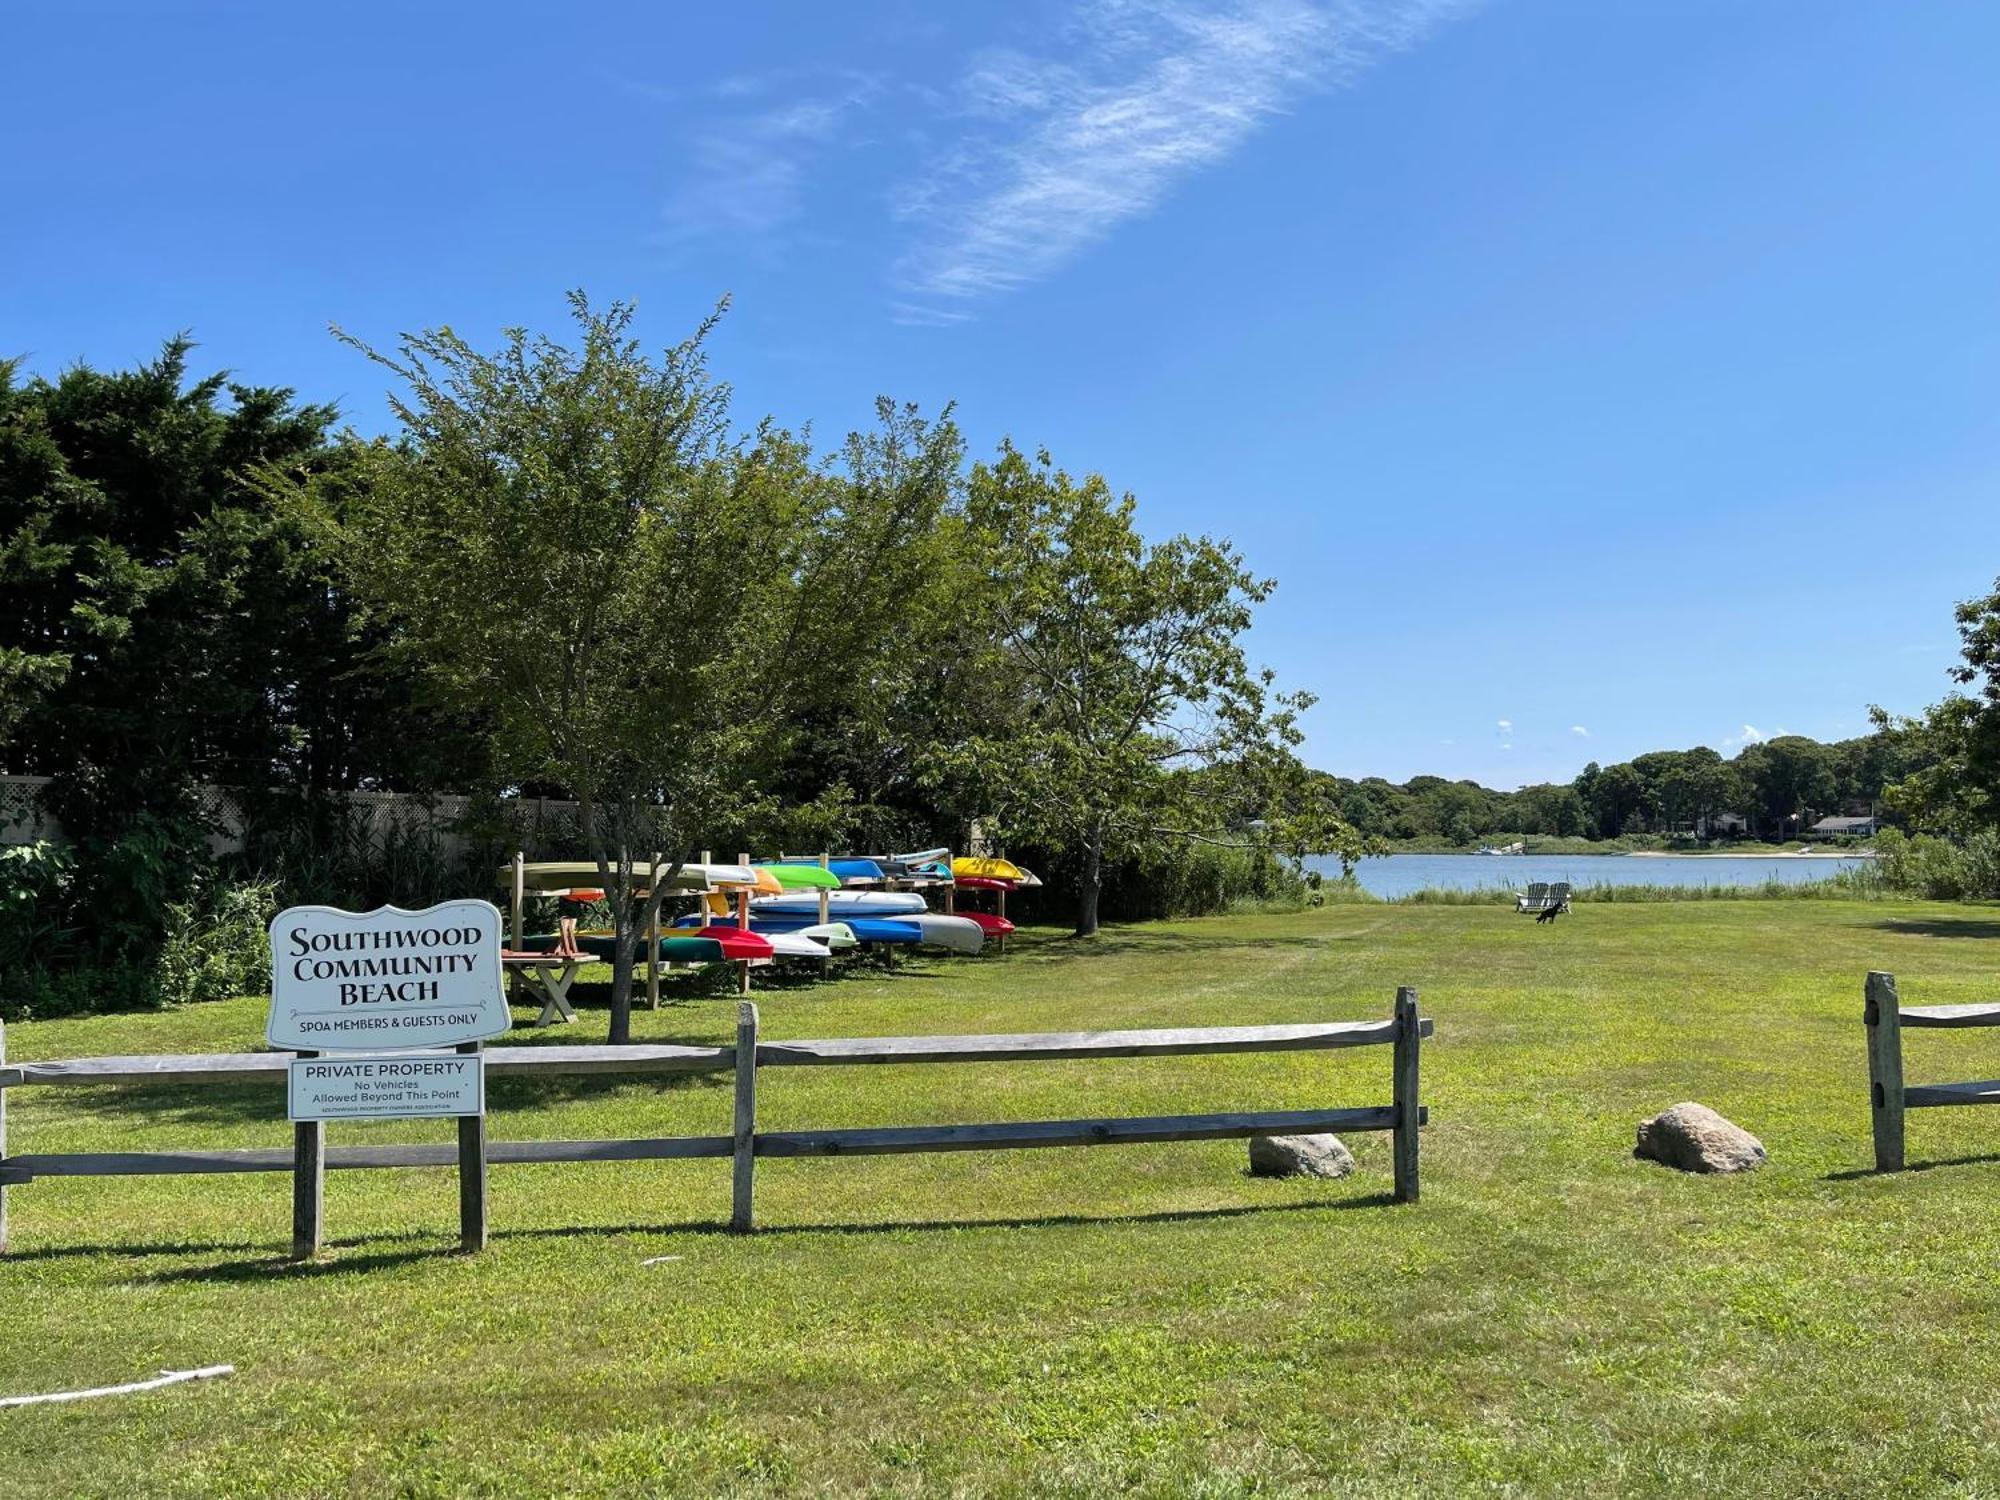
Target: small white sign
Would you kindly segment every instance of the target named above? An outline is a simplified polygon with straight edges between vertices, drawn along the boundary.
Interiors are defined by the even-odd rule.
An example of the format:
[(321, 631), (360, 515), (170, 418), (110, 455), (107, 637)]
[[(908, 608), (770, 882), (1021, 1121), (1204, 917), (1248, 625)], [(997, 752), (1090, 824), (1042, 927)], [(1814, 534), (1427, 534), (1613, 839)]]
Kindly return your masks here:
[(272, 1001), (266, 1037), (275, 1049), (324, 1051), (394, 1049), (451, 1045), (501, 1036), (511, 1027), (500, 958), (501, 913), (490, 902), (469, 899), (446, 902), (417, 912), (387, 906), (362, 914), (321, 906), (294, 907), (280, 913), (271, 923)]
[(419, 1053), (293, 1059), (289, 1065), (289, 1117), (293, 1122), (381, 1118), (468, 1116), (484, 1114), (484, 1059), (480, 1054)]

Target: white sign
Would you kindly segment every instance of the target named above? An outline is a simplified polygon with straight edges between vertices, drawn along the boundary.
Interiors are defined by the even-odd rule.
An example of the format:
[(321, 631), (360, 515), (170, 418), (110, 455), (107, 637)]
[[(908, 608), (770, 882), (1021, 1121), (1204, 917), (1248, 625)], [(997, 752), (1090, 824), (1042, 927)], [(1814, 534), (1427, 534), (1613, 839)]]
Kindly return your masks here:
[(289, 1065), (289, 1118), (298, 1121), (483, 1115), (484, 1111), (484, 1058), (479, 1054), (418, 1053), (410, 1054), (293, 1059)]
[(450, 1045), (500, 1036), (510, 1028), (500, 957), (500, 912), (489, 902), (468, 899), (446, 902), (417, 912), (386, 906), (364, 914), (320, 906), (293, 907), (279, 914), (270, 925), (273, 972), (267, 1039), (275, 1048), (320, 1051), (394, 1049)]

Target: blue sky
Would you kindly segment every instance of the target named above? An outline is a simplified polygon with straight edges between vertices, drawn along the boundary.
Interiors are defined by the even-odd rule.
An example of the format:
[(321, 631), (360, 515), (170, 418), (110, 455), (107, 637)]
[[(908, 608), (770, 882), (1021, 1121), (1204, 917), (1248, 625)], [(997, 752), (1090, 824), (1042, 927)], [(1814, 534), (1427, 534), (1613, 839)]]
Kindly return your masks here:
[(1653, 748), (1862, 731), (1868, 702), (1911, 711), (1941, 694), (1954, 643), (1949, 607), (2000, 574), (2000, 89), (2000, 7), (1982, 3), (1526, 0), (1036, 0), (1011, 4), (296, 6), (26, 0), (1, 12), (0, 347), (40, 369), (136, 361), (188, 327), (205, 362), (339, 403), (359, 428), (385, 423), (378, 373), (326, 334), (331, 321), (372, 340), (444, 322), (479, 340), (512, 323), (556, 327), (566, 287), (637, 299), (648, 336), (674, 340), (726, 291), (735, 305), (713, 347), (746, 421), (764, 412), (832, 438), (866, 419), (876, 393), (958, 409), (977, 452), (1008, 435), (1137, 493), (1147, 530), (1225, 533), (1281, 585), (1252, 642), (1287, 684), (1315, 691), (1309, 757), (1346, 775), (1433, 772), (1512, 786)]

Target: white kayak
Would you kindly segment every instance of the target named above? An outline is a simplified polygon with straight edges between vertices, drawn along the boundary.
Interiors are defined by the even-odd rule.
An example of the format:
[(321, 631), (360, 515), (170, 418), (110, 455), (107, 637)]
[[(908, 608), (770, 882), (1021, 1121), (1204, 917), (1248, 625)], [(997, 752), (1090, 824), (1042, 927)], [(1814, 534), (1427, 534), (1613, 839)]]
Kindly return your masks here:
[[(531, 891), (553, 891), (601, 888), (601, 871), (595, 861), (526, 862), (522, 868), (524, 888)], [(699, 890), (718, 885), (757, 886), (757, 873), (746, 865), (688, 862), (681, 865), (668, 884), (675, 890)], [(654, 877), (652, 861), (635, 861), (630, 872), (633, 880), (641, 888)], [(512, 882), (512, 864), (500, 866), (499, 880), (502, 887)], [(671, 865), (661, 865), (661, 874), (664, 879)]]
[(789, 933), (778, 933), (766, 932), (758, 934), (771, 944), (774, 958), (782, 959), (800, 959), (823, 960), (829, 956), (831, 949), (830, 944), (801, 931)]
[[(900, 917), (906, 914), (921, 914), (927, 909), (923, 896), (908, 892), (881, 892), (838, 890), (825, 892), (829, 920), (836, 916)], [(818, 892), (791, 892), (783, 895), (752, 898), (750, 905), (753, 913), (818, 915), (820, 908)]]
[(908, 921), (918, 926), (921, 932), (920, 942), (925, 945), (945, 948), (958, 953), (976, 954), (982, 950), (986, 933), (978, 923), (968, 918), (945, 914), (923, 913), (899, 919)]
[[(798, 929), (794, 936), (810, 939), (833, 951), (842, 951), (858, 946), (858, 940), (852, 928), (841, 922), (831, 922)], [(765, 936), (774, 936), (767, 932)]]

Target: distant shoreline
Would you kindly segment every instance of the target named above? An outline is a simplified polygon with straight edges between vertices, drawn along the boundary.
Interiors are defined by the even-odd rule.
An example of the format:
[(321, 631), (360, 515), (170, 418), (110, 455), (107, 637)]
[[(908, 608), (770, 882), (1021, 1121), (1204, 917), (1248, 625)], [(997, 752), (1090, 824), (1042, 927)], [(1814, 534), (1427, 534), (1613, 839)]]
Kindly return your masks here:
[(1825, 858), (1830, 859), (1875, 858), (1874, 849), (1807, 849), (1746, 852), (1730, 850), (1679, 851), (1663, 850), (1639, 850), (1625, 851), (1630, 857), (1691, 858), (1805, 859)]
[(1768, 846), (1755, 845), (1748, 847), (1709, 849), (1632, 849), (1613, 847), (1565, 847), (1530, 851), (1523, 855), (1483, 855), (1474, 848), (1421, 848), (1391, 847), (1387, 852), (1393, 855), (1456, 856), (1472, 858), (1603, 858), (1616, 857), (1671, 858), (1798, 859), (1873, 859), (1877, 853), (1872, 847), (1850, 848), (1775, 849)]

